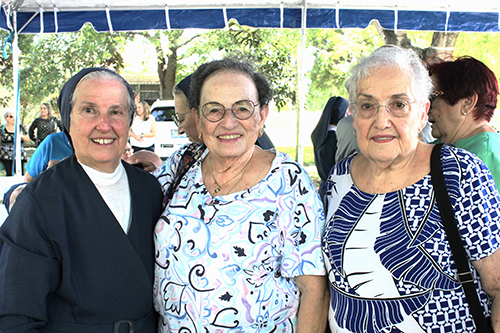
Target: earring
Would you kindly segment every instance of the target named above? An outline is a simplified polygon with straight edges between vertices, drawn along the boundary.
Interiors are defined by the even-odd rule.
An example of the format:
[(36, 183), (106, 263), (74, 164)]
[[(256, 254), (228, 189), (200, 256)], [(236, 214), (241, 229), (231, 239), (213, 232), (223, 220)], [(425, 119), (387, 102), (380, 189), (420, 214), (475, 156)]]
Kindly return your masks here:
[(353, 133), (353, 134), (356, 138), (357, 136), (357, 132), (354, 128)]
[(260, 128), (258, 134), (259, 137), (263, 137), (261, 136), (265, 133), (264, 132), (263, 128)]
[(463, 110), (462, 115), (466, 116), (467, 114), (468, 113), (464, 111)]
[(421, 140), (424, 138), (424, 133), (421, 131), (419, 131), (418, 135), (418, 139)]
[(202, 132), (198, 132), (198, 137), (201, 141), (202, 139)]

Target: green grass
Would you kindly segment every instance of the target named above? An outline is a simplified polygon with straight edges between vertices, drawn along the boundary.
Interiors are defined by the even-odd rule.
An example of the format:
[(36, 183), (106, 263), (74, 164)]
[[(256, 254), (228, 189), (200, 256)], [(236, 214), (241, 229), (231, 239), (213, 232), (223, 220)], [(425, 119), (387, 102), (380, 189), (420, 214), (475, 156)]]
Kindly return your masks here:
[[(314, 156), (313, 147), (311, 146), (303, 146), (303, 166), (315, 166), (314, 160)], [(290, 147), (277, 147), (276, 149), (279, 151), (286, 153), (295, 159), (296, 157), (296, 149), (295, 145)]]

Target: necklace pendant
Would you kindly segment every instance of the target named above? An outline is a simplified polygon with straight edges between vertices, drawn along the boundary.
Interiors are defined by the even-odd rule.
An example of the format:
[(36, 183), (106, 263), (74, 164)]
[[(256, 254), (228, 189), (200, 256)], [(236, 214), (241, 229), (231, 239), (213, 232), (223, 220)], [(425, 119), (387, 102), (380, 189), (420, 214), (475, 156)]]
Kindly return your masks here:
[(220, 192), (220, 187), (219, 187), (214, 190), (214, 191), (216, 194)]

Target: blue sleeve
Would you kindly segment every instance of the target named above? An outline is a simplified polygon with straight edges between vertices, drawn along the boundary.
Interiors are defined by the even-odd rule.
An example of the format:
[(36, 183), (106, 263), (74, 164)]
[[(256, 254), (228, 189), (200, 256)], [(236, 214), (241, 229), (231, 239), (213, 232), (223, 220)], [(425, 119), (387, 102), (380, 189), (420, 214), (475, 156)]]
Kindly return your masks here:
[(40, 145), (35, 151), (32, 156), (29, 160), (25, 167), (26, 171), (34, 178), (35, 178), (43, 171), (47, 168), (48, 162), (48, 158), (47, 158), (50, 153), (51, 147), (51, 142), (48, 140), (44, 140)]
[[(467, 151), (456, 148), (450, 148), (451, 153), (443, 156), (443, 170), (446, 180), (451, 203), (454, 208), (456, 218), (464, 243), (465, 250), (472, 261), (481, 259), (490, 255), (500, 247), (500, 196), (492, 177), (486, 165), (475, 155)], [(457, 165), (458, 169), (452, 166)]]

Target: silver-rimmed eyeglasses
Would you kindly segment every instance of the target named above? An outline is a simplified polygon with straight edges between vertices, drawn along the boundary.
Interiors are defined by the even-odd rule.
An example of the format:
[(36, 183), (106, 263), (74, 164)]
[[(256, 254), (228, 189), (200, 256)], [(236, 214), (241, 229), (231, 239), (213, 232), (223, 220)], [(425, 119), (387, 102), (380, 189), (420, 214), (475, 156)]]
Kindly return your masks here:
[(178, 127), (181, 125), (179, 124), (185, 120), (185, 117), (182, 118), (182, 119), (178, 116), (184, 116), (191, 112), (185, 112), (187, 113), (179, 114), (174, 113), (171, 117), (171, 118)]
[(355, 115), (366, 119), (372, 118), (378, 111), (381, 106), (384, 106), (387, 112), (393, 116), (399, 118), (407, 116), (411, 110), (411, 104), (417, 103), (408, 99), (403, 98), (391, 99), (386, 105), (376, 104), (374, 101), (366, 99), (361, 99), (357, 101), (354, 105), (355, 111)]
[(177, 125), (175, 126), (179, 126), (180, 122), (180, 120), (177, 114), (173, 114), (171, 117), (171, 118), (174, 122)]
[(255, 103), (250, 100), (239, 100), (233, 104), (231, 108), (225, 108), (222, 104), (215, 102), (209, 102), (203, 105), (200, 111), (207, 120), (211, 122), (218, 122), (225, 116), (226, 110), (230, 110), (237, 119), (241, 120), (245, 120), (251, 117), (255, 111), (255, 107), (259, 105), (258, 103)]

